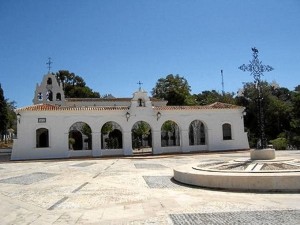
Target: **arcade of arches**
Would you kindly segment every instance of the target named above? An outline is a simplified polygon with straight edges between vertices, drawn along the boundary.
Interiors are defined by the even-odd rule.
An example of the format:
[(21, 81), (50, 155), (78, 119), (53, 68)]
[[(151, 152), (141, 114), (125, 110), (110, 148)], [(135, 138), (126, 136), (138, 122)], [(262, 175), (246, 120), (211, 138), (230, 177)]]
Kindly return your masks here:
[[(89, 125), (83, 122), (75, 122), (69, 129), (69, 150), (92, 150), (92, 131)], [(123, 149), (123, 136), (122, 127), (117, 123), (113, 121), (109, 121), (102, 126), (100, 134), (101, 142), (101, 149)], [(144, 121), (138, 121), (133, 125), (131, 134), (132, 138), (132, 149), (152, 148), (152, 134), (150, 125)], [(161, 125), (161, 146), (163, 147), (180, 146), (180, 129), (176, 122), (169, 120)], [(206, 145), (207, 127), (199, 120), (193, 120), (189, 126), (189, 145)], [(36, 148), (42, 148), (49, 147), (49, 131), (45, 128), (40, 128), (36, 130)], [(232, 140), (231, 126), (228, 122), (222, 125), (223, 140)]]

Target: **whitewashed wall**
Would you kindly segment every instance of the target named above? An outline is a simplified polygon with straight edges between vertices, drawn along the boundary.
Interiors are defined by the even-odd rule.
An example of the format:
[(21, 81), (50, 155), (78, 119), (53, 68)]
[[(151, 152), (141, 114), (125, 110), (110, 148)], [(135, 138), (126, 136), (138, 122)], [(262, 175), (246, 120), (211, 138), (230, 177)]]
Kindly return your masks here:
[[(64, 158), (80, 156), (91, 156), (98, 157), (110, 155), (132, 155), (131, 130), (134, 124), (139, 121), (144, 121), (151, 125), (153, 154), (158, 154), (180, 152), (212, 151), (242, 149), (249, 149), (247, 135), (244, 131), (243, 118), (242, 113), (243, 109), (212, 109), (190, 110), (160, 110), (161, 117), (157, 120), (157, 110), (151, 106), (147, 107), (136, 107), (134, 99), (129, 110), (124, 109), (120, 110), (88, 110), (84, 109), (70, 110), (38, 111), (32, 111), (20, 110), (21, 120), (18, 124), (18, 139), (15, 140), (12, 153), (11, 160), (30, 159), (55, 158)], [(92, 150), (69, 150), (68, 141), (69, 129), (75, 122), (85, 122), (91, 127), (92, 133)], [(103, 125), (108, 121), (113, 121), (119, 124), (122, 128), (123, 140), (123, 149), (118, 149), (114, 150), (108, 149), (101, 149), (101, 141), (100, 132)], [(161, 147), (161, 125), (168, 120), (172, 120), (178, 124), (180, 131), (180, 146), (166, 147)], [(205, 124), (206, 134), (206, 145), (189, 146), (189, 124), (195, 120), (200, 120)], [(36, 130), (40, 128), (47, 128), (49, 131), (49, 148), (36, 148)], [(232, 135), (232, 140), (223, 140), (222, 124), (231, 123)], [(38, 118), (46, 118), (46, 123), (38, 123)], [(130, 112), (130, 118), (127, 120), (125, 116), (126, 112)]]

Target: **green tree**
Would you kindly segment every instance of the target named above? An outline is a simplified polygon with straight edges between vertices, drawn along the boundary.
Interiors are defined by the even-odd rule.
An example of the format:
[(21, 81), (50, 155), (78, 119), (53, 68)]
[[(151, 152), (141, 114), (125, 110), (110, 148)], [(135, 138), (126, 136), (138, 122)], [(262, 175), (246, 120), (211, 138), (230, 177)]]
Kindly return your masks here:
[(16, 123), (16, 115), (15, 111), (16, 107), (16, 102), (14, 101), (10, 101), (6, 100), (7, 106), (8, 119), (7, 126), (8, 128), (12, 128), (15, 132), (17, 128)]
[(100, 96), (99, 92), (94, 92), (92, 89), (87, 86), (83, 78), (74, 74), (75, 73), (71, 73), (67, 70), (59, 70), (55, 75), (59, 83), (61, 83), (64, 90), (65, 96), (68, 98), (99, 98)]
[(104, 124), (101, 130), (101, 133), (104, 135), (109, 134), (112, 130), (113, 132), (113, 126), (112, 122), (108, 122)]
[[(265, 132), (267, 140), (271, 140), (275, 139), (282, 133), (286, 132), (287, 134), (290, 129), (291, 111), (291, 92), (287, 89), (272, 85), (264, 81), (261, 84), (263, 101), (263, 105), (265, 124)], [(257, 88), (255, 84), (250, 82), (245, 84), (242, 91), (242, 94), (236, 97), (236, 104), (246, 107), (245, 126), (248, 129), (250, 146), (255, 147), (259, 133), (259, 128), (257, 125), (258, 117), (257, 119), (258, 105), (258, 92)]]
[(292, 96), (292, 118), (290, 123), (291, 127), (291, 135), (290, 140), (291, 138), (291, 144), (297, 147), (298, 149), (300, 146), (300, 94), (299, 92), (295, 92)]
[(6, 133), (8, 124), (8, 110), (7, 103), (5, 99), (3, 90), (0, 83), (0, 135), (2, 135)]
[(82, 133), (87, 136), (87, 137), (88, 138), (83, 141), (88, 143), (88, 149), (92, 149), (92, 131), (89, 125), (85, 123), (82, 123), (81, 130)]
[(165, 122), (164, 123), (162, 126), (161, 130), (165, 133), (163, 137), (166, 141), (166, 144), (168, 147), (169, 143), (169, 138), (173, 138), (173, 144), (175, 147), (176, 143), (176, 128), (177, 124), (173, 121), (169, 120)]
[(215, 90), (210, 91), (206, 90), (208, 91), (203, 91), (200, 93), (196, 95), (194, 95), (196, 100), (197, 101), (199, 105), (208, 105), (217, 102), (219, 102), (231, 104), (235, 104), (234, 93), (225, 93), (224, 95), (219, 93)]
[(138, 147), (139, 148), (143, 142), (143, 139), (148, 138), (151, 132), (151, 128), (148, 123), (147, 123), (143, 121), (138, 121), (134, 126), (132, 130), (133, 134), (134, 147)]
[(151, 127), (150, 129), (150, 127), (146, 122), (140, 121), (141, 122), (137, 122), (137, 127), (136, 125), (133, 129), (133, 131), (138, 137), (143, 138), (141, 137), (146, 136), (150, 134)]
[(163, 99), (168, 101), (167, 105), (193, 105), (197, 104), (193, 97), (190, 93), (191, 90), (187, 80), (183, 77), (176, 75), (171, 74), (166, 76), (166, 78), (161, 78), (157, 81), (156, 85), (152, 90), (152, 96), (156, 98)]

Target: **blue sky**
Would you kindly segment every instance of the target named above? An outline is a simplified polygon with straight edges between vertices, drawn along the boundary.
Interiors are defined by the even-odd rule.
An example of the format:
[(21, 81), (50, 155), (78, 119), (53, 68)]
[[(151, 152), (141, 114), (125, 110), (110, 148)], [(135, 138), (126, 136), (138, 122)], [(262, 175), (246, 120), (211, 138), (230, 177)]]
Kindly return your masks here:
[(253, 80), (249, 73), (238, 70), (240, 65), (249, 63), (252, 58), (251, 48), (255, 46), (259, 51), (259, 57), (263, 64), (274, 66), (274, 71), (264, 74), (264, 79), (271, 82), (275, 80), (281, 86), (293, 90), (300, 82), (300, 1), (296, 0), (161, 0), (29, 0), (1, 0), (0, 5), (0, 81), (6, 98), (16, 101), (18, 107), (31, 105), (36, 85), (48, 71), (46, 63), (49, 56), (53, 59), (52, 72), (64, 69), (83, 77), (89, 87), (103, 95), (110, 93), (116, 97), (130, 97), (138, 88), (138, 80), (143, 83), (142, 87), (150, 93), (158, 79), (169, 74), (179, 74), (188, 80), (193, 93), (197, 94), (205, 90), (222, 91), (220, 69), (224, 71), (225, 92), (236, 92), (245, 83)]

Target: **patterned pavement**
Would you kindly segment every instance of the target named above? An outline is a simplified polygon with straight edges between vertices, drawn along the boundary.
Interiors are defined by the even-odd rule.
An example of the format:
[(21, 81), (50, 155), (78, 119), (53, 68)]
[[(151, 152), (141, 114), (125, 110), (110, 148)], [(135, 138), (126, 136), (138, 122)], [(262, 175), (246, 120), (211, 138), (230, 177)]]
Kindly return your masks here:
[(174, 225), (183, 225), (181, 224), (190, 225), (213, 225), (215, 224), (224, 225), (245, 224), (250, 225), (264, 224), (277, 225), (292, 225), (299, 224), (300, 218), (300, 210), (275, 210), (271, 211), (257, 211), (235, 212), (208, 213), (188, 214), (171, 214), (170, 217)]
[[(230, 152), (232, 153), (196, 154), (138, 157), (69, 159), (65, 160), (44, 160), (12, 162), (0, 157), (0, 224), (111, 224), (168, 224), (173, 225), (186, 224), (297, 224), (300, 220), (300, 193), (249, 193), (222, 191), (198, 188), (180, 184), (172, 179), (173, 172), (172, 168), (186, 164), (213, 163), (217, 161), (233, 158), (244, 158), (248, 156), (249, 152)], [(281, 151), (276, 156), (300, 159), (300, 151)]]

